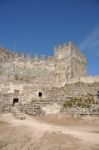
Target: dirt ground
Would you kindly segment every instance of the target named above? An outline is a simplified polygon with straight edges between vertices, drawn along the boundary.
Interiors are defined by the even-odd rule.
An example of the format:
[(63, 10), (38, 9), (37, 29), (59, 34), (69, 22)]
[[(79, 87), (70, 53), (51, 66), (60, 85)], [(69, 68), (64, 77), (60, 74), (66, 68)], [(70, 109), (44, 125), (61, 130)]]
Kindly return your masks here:
[(26, 120), (18, 120), (13, 117), (12, 114), (8, 113), (10, 114), (1, 114), (0, 117), (0, 150), (99, 150), (99, 118), (97, 117), (88, 117), (76, 118), (70, 117), (60, 113), (58, 114), (49, 115), (43, 116), (38, 116), (34, 117), (26, 115)]

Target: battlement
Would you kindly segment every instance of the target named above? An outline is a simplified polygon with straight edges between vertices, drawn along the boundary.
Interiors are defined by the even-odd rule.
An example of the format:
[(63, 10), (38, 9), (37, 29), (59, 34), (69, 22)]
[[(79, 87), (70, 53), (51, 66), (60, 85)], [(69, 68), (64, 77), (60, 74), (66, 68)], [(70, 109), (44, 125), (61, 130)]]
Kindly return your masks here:
[(67, 44), (66, 42), (63, 46), (61, 45), (60, 45), (54, 48), (54, 57), (57, 59), (61, 59), (68, 58), (69, 57), (74, 58), (80, 61), (81, 61), (86, 64), (86, 60), (84, 56), (81, 52), (73, 43), (69, 42)]
[(39, 58), (37, 54), (36, 53), (33, 58), (30, 54), (27, 54), (27, 56), (24, 56), (24, 53), (20, 54), (20, 55), (16, 52), (9, 50), (5, 48), (0, 48), (0, 63), (1, 73), (0, 78), (1, 76), (1, 81), (6, 79), (7, 80), (14, 80), (28, 82), (33, 82), (33, 85), (38, 86), (54, 86), (61, 86), (65, 85), (65, 83), (69, 82), (71, 79), (77, 77), (77, 78), (86, 76), (86, 60), (84, 56), (76, 46), (70, 42), (69, 43), (62, 45), (64, 46), (59, 46), (55, 48), (54, 49), (54, 56), (48, 56), (47, 58), (43, 55)]
[(66, 43), (62, 45), (60, 45), (54, 48), (54, 56), (58, 59), (66, 57), (69, 57), (71, 55), (72, 49), (75, 49), (75, 47), (73, 43), (69, 42), (67, 43)]
[(1, 57), (4, 63), (6, 59), (8, 61), (9, 60), (14, 61), (18, 62), (16, 61), (21, 62), (27, 62), (42, 61), (48, 61), (46, 60), (50, 61), (55, 58), (51, 56), (48, 56), (48, 58), (45, 57), (45, 55), (41, 55), (41, 57), (38, 57), (38, 54), (34, 54), (33, 58), (29, 52), (26, 57), (24, 54), (25, 53), (17, 54), (19, 53), (12, 51), (14, 50), (5, 49), (7, 48), (1, 48), (0, 46), (0, 59)]
[(68, 59), (69, 57), (74, 58), (86, 64), (86, 60), (84, 56), (78, 48), (76, 48), (76, 47), (73, 43), (69, 42), (64, 44), (62, 45), (64, 46), (60, 45), (54, 48), (54, 56), (48, 56), (48, 57), (47, 59), (44, 55), (40, 55), (42, 56), (40, 57), (39, 58), (37, 54), (34, 54), (34, 57), (31, 57), (31, 54), (27, 54), (26, 58), (24, 55), (24, 53), (20, 54), (20, 55), (16, 52), (9, 50), (5, 48), (0, 48), (0, 55), (2, 58), (3, 60), (3, 57), (5, 61), (8, 60), (6, 61), (11, 60), (9, 61), (28, 62), (33, 63), (35, 61), (55, 61), (60, 59), (64, 59), (64, 58)]
[[(99, 97), (99, 76), (94, 77), (90, 77), (86, 76), (86, 59), (82, 53), (75, 45), (70, 42), (69, 43), (54, 48), (54, 56), (50, 56), (47, 58), (43, 55), (39, 58), (37, 54), (35, 54), (33, 58), (29, 53), (26, 57), (23, 52), (20, 56), (17, 52), (12, 51), (5, 48), (0, 48), (0, 86), (1, 100), (3, 104), (1, 110), (11, 110), (14, 105), (19, 106), (16, 104), (20, 103), (19, 104), (20, 109), (29, 114), (35, 114), (37, 108), (36, 107), (37, 105), (41, 106), (38, 108), (43, 108), (44, 110), (44, 106), (51, 104), (53, 106), (54, 102), (60, 105), (63, 105), (66, 100), (71, 97), (78, 97), (84, 95), (84, 96), (90, 93), (91, 95), (95, 96), (96, 90)], [(96, 98), (94, 102), (99, 102)], [(88, 110), (90, 111), (88, 113), (93, 111)], [(76, 111), (77, 113), (78, 115), (78, 111)], [(95, 108), (94, 111), (92, 112), (95, 112)], [(84, 99), (79, 99), (82, 100)]]

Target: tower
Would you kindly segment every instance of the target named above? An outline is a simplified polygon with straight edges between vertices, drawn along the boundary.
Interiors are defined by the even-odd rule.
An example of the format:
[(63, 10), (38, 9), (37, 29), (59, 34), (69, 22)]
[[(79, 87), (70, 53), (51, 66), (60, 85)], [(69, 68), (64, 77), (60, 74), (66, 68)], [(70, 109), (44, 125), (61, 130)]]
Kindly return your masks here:
[(54, 56), (57, 62), (56, 67), (56, 73), (59, 74), (60, 79), (59, 80), (62, 85), (64, 85), (64, 84), (69, 82), (72, 78), (78, 78), (86, 76), (86, 60), (84, 56), (81, 52), (73, 43), (69, 42), (69, 43), (62, 45), (64, 46), (59, 46), (54, 48)]

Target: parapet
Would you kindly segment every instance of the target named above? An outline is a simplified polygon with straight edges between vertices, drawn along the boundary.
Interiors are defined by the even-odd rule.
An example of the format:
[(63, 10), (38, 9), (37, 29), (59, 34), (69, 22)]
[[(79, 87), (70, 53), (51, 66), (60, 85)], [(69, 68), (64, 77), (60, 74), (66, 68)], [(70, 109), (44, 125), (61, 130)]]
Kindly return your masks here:
[(0, 48), (0, 54), (8, 56), (9, 55), (12, 60), (13, 61), (24, 62), (24, 63), (28, 62), (32, 63), (36, 61), (36, 62), (41, 61), (51, 61), (49, 62), (53, 61), (52, 62), (56, 60), (62, 59), (70, 57), (73, 57), (77, 59), (82, 62), (86, 63), (86, 60), (84, 56), (80, 51), (72, 42), (67, 42), (69, 43), (65, 43), (62, 45), (60, 45), (54, 48), (54, 56), (50, 56), (46, 59), (44, 55), (43, 55), (40, 57), (39, 58), (37, 54), (34, 55), (34, 57), (30, 57), (32, 56), (29, 54), (25, 57), (23, 53), (19, 56), (18, 54), (12, 51), (8, 51), (10, 50), (4, 48)]
[(72, 50), (76, 47), (75, 46), (72, 42), (68, 42), (68, 43), (63, 44), (63, 46), (60, 45), (54, 48), (54, 55), (56, 59), (59, 59), (68, 57), (72, 54)]
[(68, 58), (69, 57), (74, 58), (80, 62), (84, 63), (85, 64), (86, 64), (86, 60), (85, 56), (81, 53), (80, 49), (75, 46), (76, 45), (71, 42), (69, 42), (64, 44), (63, 45), (63, 46), (60, 45), (54, 48), (54, 57), (57, 59), (61, 59)]

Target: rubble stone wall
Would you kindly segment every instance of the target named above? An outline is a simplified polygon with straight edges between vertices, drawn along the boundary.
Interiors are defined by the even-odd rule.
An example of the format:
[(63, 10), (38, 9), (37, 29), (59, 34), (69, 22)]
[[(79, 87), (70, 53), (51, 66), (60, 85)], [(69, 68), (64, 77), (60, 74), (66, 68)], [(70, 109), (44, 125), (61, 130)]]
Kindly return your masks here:
[(62, 46), (55, 47), (54, 52), (54, 56), (50, 57), (49, 56), (48, 59), (43, 58), (45, 57), (39, 58), (36, 56), (33, 58), (29, 55), (25, 58), (23, 53), (20, 57), (17, 53), (15, 53), (3, 48), (0, 48), (0, 111), (4, 110), (6, 111), (10, 111), (13, 106), (13, 102), (14, 98), (18, 98), (19, 108), (20, 109), (30, 114), (38, 112), (38, 113), (41, 112), (41, 108), (50, 105), (57, 104), (62, 106), (68, 97), (80, 96), (84, 96), (88, 94), (90, 94), (94, 96), (96, 95), (97, 91), (99, 91), (99, 76), (92, 77), (88, 77), (86, 73), (87, 73), (86, 64), (86, 60), (84, 56), (79, 49), (75, 47), (72, 43), (69, 43)]

